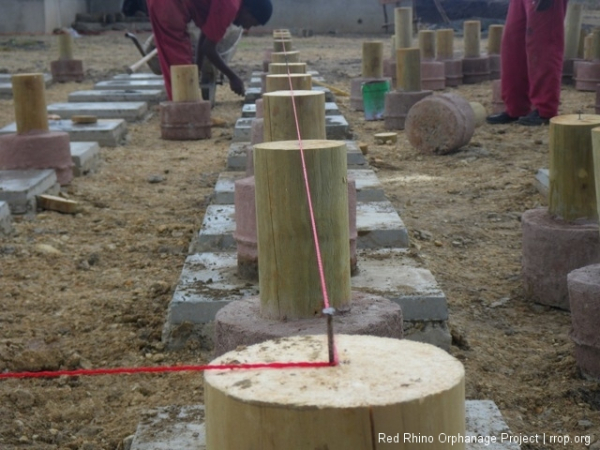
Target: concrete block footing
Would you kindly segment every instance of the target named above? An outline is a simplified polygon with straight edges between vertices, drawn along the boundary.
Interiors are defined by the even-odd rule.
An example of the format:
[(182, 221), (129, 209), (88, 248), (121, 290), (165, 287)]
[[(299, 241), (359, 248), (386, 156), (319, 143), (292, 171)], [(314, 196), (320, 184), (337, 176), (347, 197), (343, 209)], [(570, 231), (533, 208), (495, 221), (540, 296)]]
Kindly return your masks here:
[(490, 80), (498, 80), (500, 79), (501, 71), (501, 58), (499, 54), (491, 54), (489, 55), (490, 65)]
[[(65, 132), (69, 134), (69, 138), (71, 142), (79, 142), (84, 141), (91, 142), (96, 141), (101, 147), (115, 147), (121, 144), (125, 138), (127, 133), (127, 126), (125, 120), (121, 119), (99, 119), (96, 123), (88, 124), (75, 124), (70, 120), (49, 120), (49, 127), (50, 131)], [(11, 134), (16, 133), (16, 123), (13, 123), (0, 129), (0, 135)]]
[(70, 142), (70, 149), (73, 165), (72, 169), (74, 177), (77, 177), (93, 173), (97, 171), (101, 161), (99, 144), (95, 142)]
[[(351, 278), (352, 290), (385, 298), (399, 305), (402, 310), (406, 338), (430, 343), (446, 350), (450, 348), (451, 338), (447, 326), (448, 314), (446, 298), (430, 271), (418, 265), (408, 254), (406, 249), (393, 248), (373, 251), (358, 251), (358, 261), (359, 273)], [(239, 277), (237, 273), (237, 254), (233, 252), (200, 253), (187, 256), (180, 279), (168, 308), (167, 318), (163, 331), (163, 340), (169, 348), (181, 348), (189, 340), (196, 341), (206, 348), (212, 348), (213, 322), (219, 310), (230, 303), (258, 295), (258, 286)]]
[(44, 194), (48, 194), (52, 195), (57, 194), (60, 190), (55, 171), (51, 169), (43, 170), (0, 170), (0, 200), (7, 203), (10, 209), (12, 215), (30, 214), (34, 214), (37, 207), (36, 196)]
[[(219, 356), (242, 345), (251, 345), (273, 339), (299, 335), (323, 334), (325, 321), (322, 317), (299, 319), (276, 320), (262, 317), (259, 297), (252, 297), (225, 306), (217, 313), (214, 323), (215, 331), (214, 352), (215, 356)], [(333, 319), (336, 332), (342, 334), (365, 334), (374, 336), (396, 338), (401, 339), (403, 335), (403, 325), (401, 309), (398, 305), (385, 298), (366, 293), (352, 292), (352, 297), (350, 303), (339, 308)]]
[(570, 336), (575, 345), (575, 356), (579, 367), (583, 375), (596, 381), (600, 381), (600, 264), (596, 264), (577, 269), (569, 273), (567, 278), (572, 322)]
[(406, 118), (411, 107), (418, 102), (428, 96), (432, 95), (432, 91), (428, 90), (424, 90), (415, 92), (395, 91), (387, 93), (385, 99), (384, 124), (385, 129), (390, 130), (404, 130)]
[[(325, 115), (326, 127), (326, 138), (332, 140), (341, 140), (349, 138), (349, 125), (343, 115)], [(248, 142), (252, 140), (252, 131), (253, 123), (255, 119), (250, 117), (241, 117), (236, 122), (233, 134), (233, 142)]]
[[(356, 183), (357, 197), (357, 202), (372, 202), (385, 201), (386, 199), (383, 188), (374, 172), (370, 169), (348, 169), (348, 177), (354, 179)], [(215, 187), (214, 196), (212, 200), (213, 204), (234, 204), (234, 199), (235, 181), (244, 178), (248, 176), (246, 172), (228, 171), (220, 174)]]
[(501, 86), (501, 80), (492, 80), (492, 114), (497, 114), (502, 112), (506, 110), (504, 102), (502, 99)]
[[(409, 244), (408, 232), (403, 222), (390, 202), (386, 200), (377, 202), (363, 202), (357, 204), (357, 229), (358, 233), (357, 248), (386, 248), (391, 247), (406, 248)], [(218, 251), (229, 251), (235, 249), (236, 245), (233, 235), (235, 231), (235, 209), (233, 205), (210, 205), (206, 210), (201, 229), (191, 242), (189, 249), (189, 254)]]
[(478, 57), (465, 58), (462, 60), (463, 78), (463, 84), (474, 84), (490, 80), (490, 60), (487, 55)]
[[(262, 116), (257, 114), (257, 104), (244, 104), (242, 110), (242, 118), (257, 118)], [(340, 110), (336, 103), (332, 102), (325, 102), (325, 115), (333, 115), (331, 116), (341, 115)]]
[(445, 79), (445, 83), (447, 87), (455, 87), (463, 84), (463, 78), (462, 59), (450, 59), (448, 60), (443, 60), (444, 66)]
[[(247, 158), (248, 150), (251, 146), (250, 140), (243, 142), (233, 142), (229, 149), (227, 159), (227, 171), (245, 171), (247, 167)], [(345, 142), (347, 150), (347, 163), (349, 169), (354, 169), (367, 168), (368, 164), (358, 145), (355, 141), (346, 140)]]
[(116, 79), (98, 82), (94, 86), (95, 90), (154, 90), (165, 90), (163, 78), (160, 79), (144, 79), (138, 80)]
[(209, 139), (211, 136), (211, 105), (209, 101), (199, 101), (197, 102), (161, 102), (160, 107), (161, 131), (161, 138), (167, 140), (192, 140)]
[(574, 74), (573, 76), (575, 84), (575, 89), (581, 91), (596, 91), (597, 86), (600, 82), (600, 61), (576, 61), (574, 64)]
[(73, 103), (86, 103), (109, 102), (145, 102), (151, 105), (157, 104), (167, 99), (166, 91), (159, 89), (155, 89), (139, 90), (131, 89), (129, 90), (88, 90), (76, 91), (69, 94), (68, 98), (68, 102)]
[[(190, 405), (186, 406), (168, 406), (146, 411), (136, 430), (130, 450), (206, 450), (205, 410), (203, 405)], [(484, 438), (495, 438), (495, 442), (487, 443), (470, 442), (465, 444), (465, 450), (519, 450), (520, 446), (514, 442), (509, 442), (501, 439), (503, 433), (513, 435), (504, 420), (500, 411), (494, 402), (490, 400), (465, 400), (466, 435), (475, 441), (477, 437)], [(403, 432), (411, 432), (411, 430), (403, 430), (399, 424), (398, 432), (402, 435)]]
[(18, 134), (9, 134), (0, 136), (0, 168), (6, 170), (53, 169), (56, 173), (58, 182), (62, 185), (69, 184), (73, 178), (69, 136), (66, 132), (47, 131), (41, 132)]
[(0, 200), (0, 236), (5, 235), (9, 235), (12, 231), (12, 222), (10, 208), (7, 202)]
[(147, 117), (149, 113), (148, 104), (144, 102), (92, 102), (88, 103), (80, 102), (55, 103), (47, 106), (48, 114), (56, 114), (62, 119), (70, 119), (76, 115), (91, 115), (103, 119), (123, 119), (129, 122), (141, 121)]
[(446, 86), (445, 65), (443, 62), (435, 61), (421, 61), (421, 86), (423, 90), (444, 90)]
[(51, 62), (51, 72), (53, 81), (61, 83), (64, 82), (80, 82), (84, 80), (83, 64), (82, 60), (57, 60)]
[(598, 223), (591, 221), (579, 224), (565, 221), (552, 217), (546, 207), (526, 211), (522, 216), (522, 231), (523, 247), (522, 268), (523, 284), (527, 297), (537, 303), (566, 310), (570, 309), (567, 280), (568, 274), (573, 270), (593, 264), (600, 263), (600, 241)]

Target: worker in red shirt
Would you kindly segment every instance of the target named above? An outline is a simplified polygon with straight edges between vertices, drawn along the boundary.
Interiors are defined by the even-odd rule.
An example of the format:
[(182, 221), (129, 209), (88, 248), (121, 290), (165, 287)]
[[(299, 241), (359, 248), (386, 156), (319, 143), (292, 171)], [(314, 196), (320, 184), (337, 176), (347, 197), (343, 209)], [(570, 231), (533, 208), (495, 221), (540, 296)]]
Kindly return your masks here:
[[(272, 7), (271, 0), (147, 0), (148, 11), (152, 26), (160, 64), (168, 97), (172, 100), (170, 67), (174, 65), (188, 65), (195, 62), (200, 68), (205, 57), (223, 74), (228, 78), (232, 91), (239, 95), (243, 96), (245, 92), (243, 81), (227, 64), (216, 50), (217, 43), (223, 38), (228, 27), (232, 24), (248, 29), (253, 26), (266, 24), (271, 17)], [(192, 54), (192, 47), (186, 25), (192, 21), (202, 31), (198, 43), (195, 61)]]
[(501, 87), (502, 99), (506, 107), (505, 111), (486, 117), (487, 122), (491, 124), (507, 124), (513, 122), (527, 126), (538, 126), (548, 124), (550, 119), (557, 115), (559, 106), (564, 52), (564, 23), (567, 4), (567, 0), (510, 0), (502, 39), (501, 52)]

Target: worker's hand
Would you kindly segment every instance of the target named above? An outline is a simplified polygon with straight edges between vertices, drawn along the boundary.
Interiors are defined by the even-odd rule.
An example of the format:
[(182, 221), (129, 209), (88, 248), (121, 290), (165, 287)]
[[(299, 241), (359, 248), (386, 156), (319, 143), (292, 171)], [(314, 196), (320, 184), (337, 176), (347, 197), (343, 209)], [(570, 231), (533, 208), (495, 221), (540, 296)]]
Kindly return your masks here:
[(553, 0), (536, 0), (536, 5), (535, 10), (538, 11), (544, 11), (550, 9), (553, 3)]
[(233, 92), (241, 96), (245, 96), (245, 87), (243, 81), (236, 75), (229, 77), (229, 79), (230, 87)]

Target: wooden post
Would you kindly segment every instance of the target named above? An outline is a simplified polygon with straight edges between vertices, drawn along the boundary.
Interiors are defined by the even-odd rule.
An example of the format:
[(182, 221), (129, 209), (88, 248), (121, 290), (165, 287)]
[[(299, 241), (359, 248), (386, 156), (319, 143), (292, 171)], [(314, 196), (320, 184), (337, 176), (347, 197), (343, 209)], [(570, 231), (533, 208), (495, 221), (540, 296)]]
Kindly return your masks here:
[(362, 43), (362, 78), (383, 78), (383, 42), (379, 41), (367, 41)]
[(593, 30), (591, 35), (591, 39), (590, 58), (591, 61), (600, 61), (600, 27)]
[(577, 58), (582, 59), (584, 59), (585, 49), (585, 43), (587, 34), (585, 30), (581, 29), (580, 33), (579, 44), (577, 52)]
[[(278, 450), (287, 449), (374, 450), (465, 449), (464, 440), (453, 445), (442, 437), (463, 439), (466, 435), (464, 369), (460, 361), (435, 346), (413, 341), (362, 335), (335, 335), (335, 346), (344, 362), (334, 367), (278, 370), (269, 369), (249, 371), (240, 370), (206, 371), (205, 377), (206, 435), (207, 450), (232, 450), (247, 449)], [(327, 361), (328, 346), (324, 335), (293, 337), (269, 341), (226, 353), (210, 364), (222, 364), (234, 361), (242, 363)], [(385, 443), (377, 440), (382, 434), (398, 441)], [(416, 436), (411, 444), (404, 440), (405, 435)], [(416, 442), (417, 438), (431, 439), (432, 443)]]
[(271, 62), (276, 63), (285, 63), (300, 62), (300, 55), (299, 51), (290, 51), (288, 52), (275, 52), (271, 53)]
[(58, 35), (59, 55), (59, 60), (73, 60), (73, 39), (71, 34), (67, 32)]
[(481, 24), (479, 20), (473, 20), (471, 21), (465, 21), (463, 25), (464, 33), (464, 58), (479, 58), (480, 56)]
[(591, 34), (586, 35), (584, 39), (583, 52), (583, 59), (586, 61), (591, 61), (592, 59), (592, 52), (593, 44), (592, 46), (593, 38), (593, 33), (589, 33)]
[(290, 74), (298, 73), (306, 73), (306, 63), (291, 63), (287, 64), (283, 63), (269, 63), (269, 74), (278, 75), (284, 74), (287, 75), (289, 70)]
[(400, 7), (394, 9), (395, 15), (395, 49), (406, 48), (412, 47), (413, 34), (412, 11), (412, 7)]
[(583, 10), (583, 4), (570, 2), (567, 6), (567, 10), (565, 20), (565, 39), (564, 60), (578, 58), (578, 50), (581, 33)]
[(501, 47), (502, 37), (504, 29), (504, 25), (490, 25), (488, 31), (488, 55), (499, 55), (501, 52)]
[(273, 48), (274, 52), (288, 52), (292, 51), (292, 40), (290, 39), (277, 39), (273, 41)]
[(273, 38), (276, 39), (291, 39), (291, 32), (287, 29), (276, 29), (274, 30), (273, 31)]
[(171, 66), (172, 94), (173, 102), (199, 102), (201, 99), (198, 77), (198, 69), (197, 65), (194, 64), (190, 65), (183, 65)]
[[(277, 320), (311, 318), (321, 314), (323, 303), (319, 273), (300, 158), (299, 142), (295, 140), (260, 143), (254, 146), (254, 163), (256, 186), (256, 202), (261, 316)], [(347, 150), (343, 141), (305, 140), (301, 142), (304, 151), (314, 213), (331, 307), (338, 308), (347, 305), (351, 299), (348, 213)]]
[(596, 200), (596, 210), (600, 216), (600, 128), (593, 128), (592, 131), (592, 146), (593, 154), (594, 176), (595, 180)]
[[(272, 92), (284, 90), (286, 91), (293, 90), (312, 90), (312, 76), (308, 74), (297, 73), (288, 75), (287, 74), (275, 75), (267, 75), (265, 92)], [(290, 80), (293, 86), (290, 89)]]
[(437, 60), (450, 60), (454, 59), (454, 29), (442, 29), (436, 31), (436, 40)]
[(401, 91), (412, 92), (421, 91), (420, 54), (420, 50), (417, 48), (402, 48), (397, 50), (397, 67), (397, 90)]
[(288, 90), (281, 90), (274, 92), (263, 94), (264, 134), (264, 142), (290, 140), (298, 140), (298, 134), (292, 101), (295, 103), (301, 139), (326, 139), (325, 102), (325, 96), (323, 92), (307, 90), (301, 90), (292, 92)]
[(49, 131), (45, 93), (45, 83), (43, 74), (18, 74), (11, 76), (14, 104), (17, 134), (24, 134), (33, 131)]
[(573, 114), (554, 117), (550, 121), (550, 128), (549, 133), (550, 143), (549, 186), (549, 214), (558, 216), (567, 221), (571, 221), (579, 219), (598, 221), (598, 216), (594, 175), (594, 168), (591, 129), (600, 126), (600, 115)]
[(418, 39), (420, 52), (422, 61), (429, 61), (434, 60), (436, 55), (435, 38), (435, 31), (431, 30), (420, 30), (418, 34)]

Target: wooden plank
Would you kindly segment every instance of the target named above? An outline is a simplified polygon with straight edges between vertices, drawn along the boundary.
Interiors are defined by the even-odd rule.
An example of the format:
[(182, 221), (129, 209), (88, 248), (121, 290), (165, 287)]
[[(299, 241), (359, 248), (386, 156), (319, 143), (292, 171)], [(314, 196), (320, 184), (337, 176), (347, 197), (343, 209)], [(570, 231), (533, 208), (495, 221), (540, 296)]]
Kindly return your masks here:
[(76, 214), (78, 210), (78, 203), (72, 200), (66, 199), (62, 197), (55, 196), (49, 195), (39, 195), (41, 196), (36, 196), (37, 206), (42, 209), (59, 212), (67, 214)]

